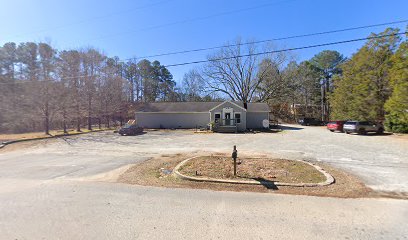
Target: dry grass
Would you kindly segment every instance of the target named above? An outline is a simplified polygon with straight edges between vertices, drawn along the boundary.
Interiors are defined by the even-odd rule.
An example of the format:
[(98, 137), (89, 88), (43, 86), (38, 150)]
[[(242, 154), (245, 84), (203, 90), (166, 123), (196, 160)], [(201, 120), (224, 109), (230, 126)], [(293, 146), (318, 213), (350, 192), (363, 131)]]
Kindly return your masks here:
[[(0, 142), (12, 141), (16, 140), (31, 139), (44, 138), (56, 136), (67, 135), (75, 134), (80, 133), (84, 133), (91, 132), (90, 130), (84, 129), (79, 132), (75, 130), (68, 130), (68, 134), (64, 134), (62, 130), (51, 130), (49, 135), (48, 135), (43, 132), (34, 132), (15, 134), (0, 134)], [(103, 128), (102, 130), (108, 130), (104, 128)]]
[[(0, 143), (8, 141), (21, 140), (33, 140), (38, 139), (35, 141), (26, 141), (18, 142), (6, 145), (4, 148), (0, 148), (0, 153), (10, 152), (12, 151), (39, 146), (44, 146), (55, 141), (54, 137), (74, 135), (80, 133), (90, 133), (96, 131), (83, 130), (79, 132), (75, 130), (70, 130), (67, 135), (62, 132), (64, 131), (59, 131), (55, 130), (50, 132), (50, 135), (47, 135), (41, 132), (26, 133), (20, 134), (4, 134), (0, 135)], [(100, 130), (110, 130), (112, 129), (104, 128)]]
[(28, 141), (15, 143), (8, 145), (3, 148), (0, 149), (0, 153), (3, 153), (17, 151), (22, 149), (26, 149), (34, 147), (46, 147), (48, 144), (53, 143), (57, 140), (54, 138), (48, 138), (46, 139), (39, 140), (33, 141)]
[(233, 162), (230, 157), (220, 156), (216, 156), (199, 157), (191, 160), (180, 169), (180, 172), (185, 175), (192, 176), (201, 176), (220, 179), (263, 179), (269, 181), (276, 181), (290, 183), (318, 183), (326, 180), (324, 175), (308, 164), (296, 161), (281, 159), (253, 158), (246, 158), (236, 160), (240, 163), (237, 167), (237, 176), (233, 176)]
[[(0, 141), (8, 141), (24, 139), (40, 138), (49, 137), (49, 135), (47, 135), (43, 132), (32, 132), (28, 133), (12, 134), (1, 134), (0, 137)], [(54, 135), (58, 133), (58, 131), (51, 131), (50, 134)]]
[(224, 183), (197, 182), (181, 180), (166, 172), (173, 170), (176, 165), (187, 158), (197, 155), (208, 155), (208, 153), (193, 153), (191, 154), (163, 155), (160, 157), (151, 159), (140, 163), (132, 167), (119, 177), (118, 181), (122, 183), (141, 185), (177, 188), (209, 189), (219, 191), (235, 191), (239, 192), (243, 191), (254, 192), (268, 192), (288, 194), (305, 195), (332, 197), (348, 198), (371, 197), (376, 197), (372, 190), (368, 188), (356, 177), (350, 174), (327, 165), (318, 164), (335, 177), (335, 183), (327, 186), (315, 187), (278, 187), (278, 189), (269, 189), (261, 185), (228, 184)]

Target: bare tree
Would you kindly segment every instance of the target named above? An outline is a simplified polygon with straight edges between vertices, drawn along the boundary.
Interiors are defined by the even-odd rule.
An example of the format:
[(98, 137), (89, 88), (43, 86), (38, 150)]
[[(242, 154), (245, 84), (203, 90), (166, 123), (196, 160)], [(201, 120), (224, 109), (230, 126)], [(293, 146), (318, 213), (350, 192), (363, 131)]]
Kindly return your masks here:
[(95, 49), (89, 48), (81, 53), (82, 67), (82, 74), (84, 77), (84, 94), (86, 105), (86, 109), (88, 130), (92, 130), (93, 106), (96, 90), (96, 78), (100, 77), (100, 73), (105, 57)]
[(41, 81), (38, 82), (36, 92), (37, 94), (35, 98), (37, 103), (36, 105), (39, 109), (44, 119), (44, 128), (45, 134), (49, 134), (50, 126), (50, 120), (52, 116), (54, 108), (54, 104), (52, 102), (55, 100), (54, 97), (55, 86), (53, 76), (55, 69), (55, 57), (56, 51), (52, 47), (45, 43), (40, 43), (38, 46), (38, 50), (40, 59), (39, 61)]
[(228, 47), (223, 48), (217, 53), (208, 58), (209, 62), (204, 68), (203, 73), (206, 79), (208, 87), (214, 91), (223, 93), (233, 100), (237, 100), (243, 102), (244, 107), (247, 108), (247, 103), (254, 100), (256, 92), (259, 87), (267, 78), (270, 73), (270, 68), (261, 67), (261, 63), (264, 58), (269, 56), (257, 55), (257, 47), (255, 44), (247, 43), (243, 44), (241, 40), (239, 39), (232, 45), (227, 44)]
[(137, 63), (133, 60), (132, 61), (128, 61), (124, 66), (124, 76), (128, 81), (130, 85), (130, 90), (129, 88), (130, 94), (130, 101), (133, 102), (138, 101), (140, 97), (141, 90), (140, 81), (140, 76)]
[(275, 101), (281, 101), (286, 98), (290, 90), (289, 86), (289, 81), (285, 73), (286, 67), (291, 57), (285, 53), (279, 53), (270, 55), (262, 60), (259, 67), (259, 73), (264, 75), (263, 79), (256, 90), (256, 97), (257, 101), (267, 101), (272, 99)]
[(75, 120), (76, 124), (76, 130), (81, 132), (81, 121), (83, 114), (83, 105), (82, 96), (83, 88), (84, 76), (81, 75), (81, 56), (79, 51), (75, 50), (71, 50), (67, 51), (63, 51), (60, 53), (61, 65), (63, 76), (68, 81), (69, 95), (69, 108), (71, 113), (70, 116)]
[(68, 50), (58, 51), (45, 43), (22, 42), (18, 46), (14, 43), (7, 43), (0, 47), (0, 131), (15, 132), (22, 132), (43, 130), (47, 133), (52, 129), (62, 128), (66, 134), (71, 126), (80, 132), (83, 122), (91, 131), (93, 123), (97, 118), (100, 128), (104, 122), (109, 127), (112, 120), (121, 122), (133, 115), (131, 110), (134, 101), (181, 101), (180, 93), (170, 72), (156, 60), (152, 62), (145, 60), (132, 62), (127, 65), (121, 63), (117, 57), (109, 58), (104, 54), (97, 50), (90, 48), (79, 50)]
[(206, 92), (205, 85), (205, 81), (200, 73), (198, 69), (192, 69), (184, 75), (182, 83), (182, 92), (184, 96), (184, 101), (201, 101), (205, 94), (202, 94)]

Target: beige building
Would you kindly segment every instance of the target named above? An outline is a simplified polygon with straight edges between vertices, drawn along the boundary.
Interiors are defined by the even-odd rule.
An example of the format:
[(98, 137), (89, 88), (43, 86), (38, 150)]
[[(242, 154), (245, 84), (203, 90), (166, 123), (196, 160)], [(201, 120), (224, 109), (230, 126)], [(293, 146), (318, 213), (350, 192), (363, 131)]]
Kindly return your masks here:
[(166, 128), (170, 129), (189, 128), (205, 128), (210, 125), (216, 128), (232, 131), (244, 131), (247, 129), (259, 129), (264, 128), (263, 122), (265, 119), (269, 121), (269, 106), (265, 103), (248, 103), (246, 110), (242, 103), (233, 101), (225, 101), (223, 102), (161, 102), (147, 103), (139, 106), (136, 110), (136, 119), (139, 126), (146, 128)]

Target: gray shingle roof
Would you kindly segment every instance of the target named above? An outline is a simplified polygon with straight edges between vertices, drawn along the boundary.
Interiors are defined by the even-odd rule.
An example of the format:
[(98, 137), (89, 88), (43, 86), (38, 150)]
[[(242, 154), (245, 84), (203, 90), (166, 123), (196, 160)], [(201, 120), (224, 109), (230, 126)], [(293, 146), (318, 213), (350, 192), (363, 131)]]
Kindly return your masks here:
[[(139, 104), (136, 108), (136, 112), (207, 112), (211, 109), (224, 102), (154, 102), (152, 103), (147, 103)], [(248, 103), (248, 107), (247, 112), (270, 112), (269, 106), (265, 103)], [(243, 107), (243, 102), (233, 102), (242, 107)]]

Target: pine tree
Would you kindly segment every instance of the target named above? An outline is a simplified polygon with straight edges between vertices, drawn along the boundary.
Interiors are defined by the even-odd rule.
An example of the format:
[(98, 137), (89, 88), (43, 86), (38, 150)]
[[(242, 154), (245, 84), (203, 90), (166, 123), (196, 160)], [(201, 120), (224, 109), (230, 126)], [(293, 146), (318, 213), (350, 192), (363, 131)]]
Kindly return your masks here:
[(392, 58), (391, 60), (393, 65), (390, 74), (390, 83), (393, 90), (391, 97), (387, 101), (385, 105), (385, 110), (387, 111), (386, 120), (386, 127), (391, 131), (395, 132), (408, 133), (408, 41), (403, 42), (399, 48)]
[[(391, 94), (390, 79), (390, 73), (392, 65), (391, 59), (398, 45), (400, 38), (394, 35), (370, 40), (348, 61), (342, 65), (343, 75), (335, 78), (335, 88), (334, 92), (331, 96), (331, 103), (333, 107), (333, 117), (337, 119), (374, 120), (384, 120), (385, 110), (384, 105)], [(385, 35), (392, 35), (400, 30), (390, 28), (379, 34), (372, 34), (372, 36)]]
[(313, 57), (310, 61), (311, 64), (314, 68), (320, 75), (320, 82), (322, 90), (321, 98), (322, 120), (327, 121), (330, 119), (330, 107), (328, 99), (328, 95), (332, 92), (333, 81), (333, 77), (341, 73), (341, 69), (339, 67), (345, 60), (342, 54), (336, 51), (324, 50), (318, 54)]

